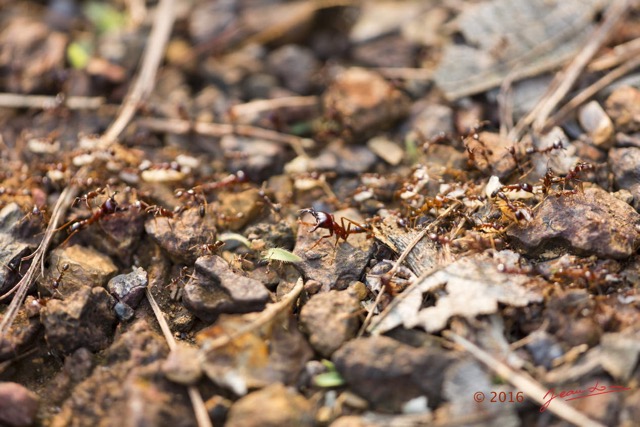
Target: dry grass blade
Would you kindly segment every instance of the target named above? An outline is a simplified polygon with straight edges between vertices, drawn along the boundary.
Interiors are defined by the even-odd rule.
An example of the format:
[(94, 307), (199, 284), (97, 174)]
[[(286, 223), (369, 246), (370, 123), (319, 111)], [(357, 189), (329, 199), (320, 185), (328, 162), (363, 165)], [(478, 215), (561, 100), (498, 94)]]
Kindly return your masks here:
[(636, 56), (631, 58), (626, 62), (613, 70), (583, 90), (563, 106), (555, 115), (548, 119), (543, 130), (549, 129), (556, 124), (560, 123), (572, 111), (594, 96), (598, 92), (603, 89), (616, 80), (622, 77), (636, 68), (640, 66), (640, 56)]
[(541, 130), (550, 114), (558, 104), (567, 94), (577, 79), (601, 46), (605, 43), (611, 33), (630, 5), (630, 0), (618, 0), (611, 3), (606, 11), (604, 20), (602, 24), (589, 40), (587, 44), (569, 65), (566, 69), (558, 73), (545, 94), (531, 112), (520, 120), (509, 135), (510, 139), (517, 139), (526, 127), (533, 124), (535, 130)]
[(59, 105), (72, 110), (82, 110), (97, 109), (105, 103), (105, 97), (86, 97), (72, 96), (61, 100), (54, 96), (34, 95), (28, 95), (8, 93), (0, 93), (0, 107), (13, 108), (23, 108), (44, 109), (53, 108)]
[[(199, 427), (212, 427), (212, 424), (200, 393), (196, 386), (188, 386), (188, 392), (196, 417), (197, 422)], [(149, 287), (146, 287), (146, 295), (169, 347), (171, 351), (176, 349), (177, 345), (175, 340), (160, 308), (155, 300)]]
[[(526, 395), (532, 400), (542, 405), (545, 403), (543, 397), (549, 392), (539, 383), (525, 374), (516, 371), (511, 368), (465, 338), (450, 331), (444, 331), (443, 336), (460, 346), (474, 357)], [(557, 416), (576, 425), (584, 427), (603, 427), (603, 425), (591, 419), (568, 404), (560, 400), (554, 400), (553, 404), (549, 405), (547, 409)]]

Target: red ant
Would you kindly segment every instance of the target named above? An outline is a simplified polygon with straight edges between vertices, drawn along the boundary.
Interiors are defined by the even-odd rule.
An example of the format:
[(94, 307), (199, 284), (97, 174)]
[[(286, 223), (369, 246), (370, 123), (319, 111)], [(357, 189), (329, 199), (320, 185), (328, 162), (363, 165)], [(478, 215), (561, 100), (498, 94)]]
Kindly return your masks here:
[[(514, 202), (509, 199), (503, 192), (499, 191), (492, 197), (497, 197), (503, 201), (507, 208), (510, 213), (506, 216), (514, 218), (518, 222), (523, 221), (523, 220), (528, 222), (532, 220), (531, 212), (528, 208), (520, 203)], [(504, 215), (505, 212), (504, 207), (500, 207)]]
[(62, 244), (66, 243), (71, 237), (79, 231), (89, 226), (99, 220), (107, 216), (126, 209), (118, 206), (115, 196), (118, 192), (114, 192), (111, 196), (109, 196), (93, 214), (92, 216), (87, 219), (75, 222), (69, 227), (69, 236)]
[(192, 246), (190, 249), (196, 249), (196, 247), (200, 254), (200, 255), (209, 254), (215, 254), (221, 247), (225, 245), (225, 242), (218, 240), (216, 242), (211, 244), (207, 243), (200, 244)]
[(312, 208), (308, 209), (303, 209), (299, 211), (299, 216), (309, 213), (313, 216), (316, 222), (315, 224), (300, 222), (301, 224), (308, 225), (313, 225), (313, 228), (308, 231), (313, 232), (320, 228), (329, 230), (329, 234), (321, 237), (308, 250), (312, 249), (320, 243), (323, 239), (331, 237), (335, 234), (336, 238), (335, 247), (341, 238), (345, 243), (350, 234), (363, 233), (370, 233), (370, 228), (360, 224), (347, 218), (341, 217), (340, 223), (337, 223), (333, 215), (323, 211), (317, 211)]
[(157, 205), (148, 205), (145, 201), (137, 200), (134, 204), (135, 208), (136, 207), (140, 210), (144, 209), (145, 212), (151, 214), (155, 217), (173, 218), (175, 214), (171, 211), (161, 207)]
[(57, 290), (61, 283), (63, 277), (68, 270), (69, 269), (69, 265), (68, 263), (64, 263), (59, 269), (58, 267), (58, 275), (56, 279), (54, 279), (52, 283), (52, 287), (56, 290)]
[(561, 140), (557, 140), (551, 145), (550, 146), (543, 149), (537, 149), (533, 147), (529, 147), (525, 150), (526, 154), (531, 154), (536, 153), (541, 154), (545, 154), (549, 153), (554, 150), (561, 149), (565, 149)]
[(90, 200), (94, 199), (100, 195), (103, 195), (105, 191), (104, 189), (100, 187), (93, 191), (91, 191), (80, 197), (76, 197), (74, 201), (71, 206), (72, 207), (73, 207), (77, 206), (80, 202), (84, 201), (87, 207), (87, 209), (91, 209), (91, 207), (89, 203)]
[(519, 184), (508, 185), (504, 185), (498, 189), (494, 191), (491, 195), (491, 197), (496, 197), (499, 193), (507, 191), (523, 191), (528, 192), (533, 194), (534, 191), (533, 186), (527, 183), (517, 183)]

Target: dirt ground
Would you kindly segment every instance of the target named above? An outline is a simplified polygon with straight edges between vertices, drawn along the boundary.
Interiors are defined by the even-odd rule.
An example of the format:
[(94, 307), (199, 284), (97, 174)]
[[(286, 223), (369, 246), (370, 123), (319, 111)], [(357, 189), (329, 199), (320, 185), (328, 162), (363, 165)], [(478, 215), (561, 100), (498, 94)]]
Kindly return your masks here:
[(204, 0), (0, 2), (0, 425), (16, 426), (494, 426), (636, 425), (640, 415), (640, 257), (640, 19), (640, 3), (630, 0), (507, 1)]

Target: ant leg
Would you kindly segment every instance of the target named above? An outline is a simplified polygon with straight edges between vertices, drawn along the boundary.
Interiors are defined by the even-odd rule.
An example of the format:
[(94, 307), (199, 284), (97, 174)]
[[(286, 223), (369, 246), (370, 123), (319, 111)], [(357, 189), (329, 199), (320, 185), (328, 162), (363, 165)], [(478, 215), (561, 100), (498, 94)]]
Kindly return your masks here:
[(316, 241), (311, 247), (306, 250), (309, 251), (315, 248), (320, 242), (326, 238), (332, 237), (333, 235), (333, 233), (331, 233), (331, 234), (323, 236)]

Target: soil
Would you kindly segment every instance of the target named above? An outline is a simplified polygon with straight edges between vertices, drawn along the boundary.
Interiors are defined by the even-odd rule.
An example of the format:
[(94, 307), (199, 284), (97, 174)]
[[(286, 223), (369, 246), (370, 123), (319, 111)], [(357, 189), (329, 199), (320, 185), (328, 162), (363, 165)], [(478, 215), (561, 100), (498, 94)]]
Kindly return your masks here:
[[(196, 1), (163, 8), (172, 1), (150, 2), (0, 1), (0, 391), (0, 426), (205, 426), (572, 425), (633, 425), (640, 414), (639, 357), (640, 287), (640, 90), (634, 63), (640, 31), (637, 2), (533, 2), (526, 12), (500, 0), (463, 2), (282, 0)], [(545, 115), (546, 88), (570, 77), (570, 91)], [(154, 78), (145, 80), (146, 50), (155, 44), (164, 53)], [(116, 138), (107, 138), (129, 104), (136, 111)], [(576, 74), (569, 71), (589, 45), (595, 53)], [(157, 23), (175, 20), (165, 45)], [(572, 31), (559, 32), (557, 23), (570, 16)], [(580, 93), (594, 83), (600, 87), (583, 100)]]

